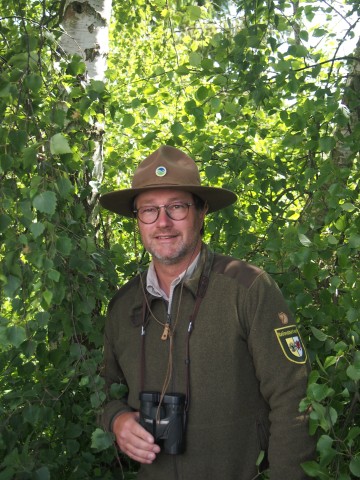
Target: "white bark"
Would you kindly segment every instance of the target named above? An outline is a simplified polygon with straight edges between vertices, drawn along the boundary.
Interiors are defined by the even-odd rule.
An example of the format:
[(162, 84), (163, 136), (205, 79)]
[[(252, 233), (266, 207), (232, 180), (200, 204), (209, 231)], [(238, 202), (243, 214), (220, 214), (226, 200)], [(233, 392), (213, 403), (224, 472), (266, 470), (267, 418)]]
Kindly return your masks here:
[[(107, 62), (107, 58), (109, 46), (109, 26), (111, 14), (112, 0), (66, 0), (64, 10), (62, 25), (64, 32), (60, 40), (60, 44), (63, 50), (68, 54), (77, 54), (82, 57), (86, 65), (85, 81), (96, 80), (104, 81)], [(92, 139), (95, 141), (95, 147), (92, 158), (94, 166), (92, 173), (92, 177), (89, 183), (92, 188), (93, 193), (90, 202), (92, 206), (95, 202), (98, 194), (98, 190), (103, 178), (103, 141), (104, 125), (97, 123), (93, 125)]]
[(69, 54), (79, 54), (84, 60), (87, 67), (87, 74), (90, 79), (103, 80), (106, 67), (106, 63), (109, 43), (108, 39), (112, 0), (66, 0), (62, 25), (65, 33), (62, 35), (60, 43), (65, 52)]

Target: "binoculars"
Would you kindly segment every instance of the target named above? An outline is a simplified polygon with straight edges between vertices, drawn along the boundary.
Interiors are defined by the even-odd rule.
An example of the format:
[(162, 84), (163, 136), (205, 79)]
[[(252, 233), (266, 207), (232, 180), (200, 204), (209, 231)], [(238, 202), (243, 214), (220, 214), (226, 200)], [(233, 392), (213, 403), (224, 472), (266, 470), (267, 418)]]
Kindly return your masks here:
[(140, 392), (139, 396), (140, 402), (140, 424), (150, 433), (154, 436), (156, 443), (161, 443), (165, 453), (176, 455), (184, 453), (185, 449), (185, 434), (186, 426), (185, 395), (180, 393), (164, 394), (160, 405), (161, 394), (158, 392)]

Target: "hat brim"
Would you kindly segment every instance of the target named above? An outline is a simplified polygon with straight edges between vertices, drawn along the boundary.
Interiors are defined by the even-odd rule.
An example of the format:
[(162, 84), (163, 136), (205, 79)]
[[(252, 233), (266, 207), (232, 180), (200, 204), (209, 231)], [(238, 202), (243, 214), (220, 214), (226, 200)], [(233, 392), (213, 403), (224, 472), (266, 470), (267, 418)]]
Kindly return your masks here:
[(151, 190), (157, 189), (161, 190), (166, 189), (171, 189), (175, 190), (186, 191), (196, 195), (208, 204), (208, 213), (214, 212), (224, 208), (236, 202), (238, 196), (233, 192), (223, 188), (188, 185), (175, 186), (173, 185), (157, 185), (155, 186), (149, 186), (141, 188), (132, 188), (110, 192), (101, 196), (99, 201), (102, 207), (115, 213), (128, 217), (134, 217), (133, 210), (134, 206), (133, 204), (135, 197), (141, 193)]

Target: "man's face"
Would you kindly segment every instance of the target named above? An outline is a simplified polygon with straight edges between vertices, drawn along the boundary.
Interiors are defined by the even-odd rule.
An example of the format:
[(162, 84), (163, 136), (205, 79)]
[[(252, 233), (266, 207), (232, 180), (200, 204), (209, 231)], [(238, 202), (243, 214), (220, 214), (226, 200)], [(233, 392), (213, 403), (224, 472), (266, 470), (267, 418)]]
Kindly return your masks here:
[[(188, 213), (185, 219), (181, 220), (173, 220), (166, 213), (164, 208), (161, 208), (158, 219), (153, 224), (145, 224), (138, 220), (138, 224), (143, 244), (146, 249), (153, 257), (154, 261), (169, 265), (173, 265), (190, 260), (192, 255), (200, 249), (201, 241), (200, 231), (203, 224), (204, 217), (206, 212), (197, 210), (193, 204), (189, 209)], [(168, 189), (167, 190), (155, 189), (138, 195), (135, 202), (136, 208), (152, 206), (168, 205), (177, 202), (194, 203), (191, 193)]]

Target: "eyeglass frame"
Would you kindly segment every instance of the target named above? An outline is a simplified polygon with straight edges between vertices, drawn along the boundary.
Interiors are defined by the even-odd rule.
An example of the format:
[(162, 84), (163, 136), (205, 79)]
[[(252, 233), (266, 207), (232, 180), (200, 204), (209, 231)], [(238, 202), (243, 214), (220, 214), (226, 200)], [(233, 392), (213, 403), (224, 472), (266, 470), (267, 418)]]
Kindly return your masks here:
[[(164, 208), (165, 212), (168, 217), (169, 218), (174, 221), (181, 221), (186, 219), (188, 215), (190, 207), (195, 205), (195, 203), (178, 201), (176, 201), (168, 204), (158, 205), (159, 206), (154, 205), (150, 205), (139, 208), (149, 208), (149, 207), (158, 209), (157, 210), (157, 215), (153, 222), (145, 222), (141, 219), (139, 215), (139, 210), (141, 209), (135, 209), (134, 208), (133, 213), (140, 222), (147, 225), (151, 225), (157, 221), (160, 215), (160, 212), (161, 208)], [(167, 210), (168, 207), (172, 205), (179, 205), (179, 204), (187, 206), (187, 211), (185, 216), (181, 219), (173, 219)]]

